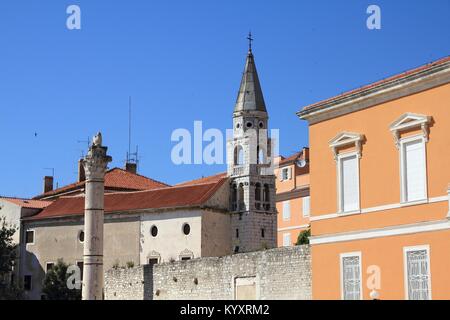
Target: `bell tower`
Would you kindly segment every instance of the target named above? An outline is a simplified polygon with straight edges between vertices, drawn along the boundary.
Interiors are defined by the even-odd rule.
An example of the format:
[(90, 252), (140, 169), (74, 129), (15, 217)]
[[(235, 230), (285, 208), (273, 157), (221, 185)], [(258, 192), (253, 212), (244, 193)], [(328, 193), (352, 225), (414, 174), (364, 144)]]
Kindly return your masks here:
[(275, 177), (273, 171), (273, 158), (271, 154), (271, 140), (268, 134), (268, 115), (256, 68), (251, 45), (252, 39), (250, 34), (248, 38), (250, 44), (238, 95), (233, 114), (233, 138), (227, 141), (228, 175), (230, 179), (231, 196), (230, 203), (230, 209), (232, 216), (232, 249), (234, 253), (254, 251), (276, 247), (277, 221), (275, 202)]

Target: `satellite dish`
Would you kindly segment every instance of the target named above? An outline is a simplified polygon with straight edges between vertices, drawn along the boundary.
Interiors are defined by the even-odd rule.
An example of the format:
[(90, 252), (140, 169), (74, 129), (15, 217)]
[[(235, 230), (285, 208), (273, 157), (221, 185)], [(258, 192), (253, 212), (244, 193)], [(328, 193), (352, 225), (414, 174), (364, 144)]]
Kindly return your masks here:
[(296, 165), (302, 168), (306, 166), (306, 161), (303, 159), (299, 159), (301, 160), (297, 160), (296, 164), (298, 164)]

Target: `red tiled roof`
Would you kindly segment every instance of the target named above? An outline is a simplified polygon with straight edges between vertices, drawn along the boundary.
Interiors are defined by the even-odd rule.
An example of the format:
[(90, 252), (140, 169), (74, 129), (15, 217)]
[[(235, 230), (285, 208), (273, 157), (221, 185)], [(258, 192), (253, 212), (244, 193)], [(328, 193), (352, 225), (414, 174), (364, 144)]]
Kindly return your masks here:
[(227, 174), (228, 173), (225, 172), (221, 173), (193, 180), (180, 183), (175, 186), (182, 186), (193, 185), (209, 183), (214, 183), (219, 181), (227, 176)]
[[(132, 173), (122, 169), (118, 168), (114, 168), (106, 172), (105, 177), (105, 188), (113, 189), (118, 190), (128, 190), (132, 191), (145, 190), (149, 190), (157, 188), (168, 187), (169, 185), (141, 175)], [(33, 199), (38, 199), (56, 195), (63, 193), (72, 191), (80, 189), (85, 185), (85, 181), (80, 181), (82, 182), (73, 183), (37, 196)]]
[(369, 89), (397, 80), (419, 73), (436, 66), (444, 64), (450, 61), (450, 56), (440, 59), (414, 69), (409, 70), (407, 71), (381, 80), (359, 88), (351, 90), (336, 96), (318, 102), (304, 107), (301, 111), (306, 111), (317, 107), (330, 102), (341, 99), (346, 97)]
[[(169, 187), (151, 190), (131, 192), (110, 193), (105, 195), (105, 213), (121, 212), (145, 209), (152, 209), (175, 208), (197, 206), (204, 204), (217, 190), (227, 179), (222, 179), (217, 182), (193, 185)], [(84, 214), (84, 195), (77, 197), (61, 197), (53, 202), (52, 204), (35, 216), (28, 218), (30, 220), (36, 220), (61, 217), (80, 215)]]
[(35, 209), (41, 209), (45, 208), (51, 204), (52, 204), (52, 201), (46, 201), (27, 199), (18, 198), (4, 197), (0, 197), (1, 200), (5, 200), (9, 202), (13, 203), (21, 207)]
[(299, 159), (302, 154), (302, 151), (300, 151), (291, 156), (286, 158), (283, 157), (279, 162), (279, 166), (293, 162), (298, 159)]

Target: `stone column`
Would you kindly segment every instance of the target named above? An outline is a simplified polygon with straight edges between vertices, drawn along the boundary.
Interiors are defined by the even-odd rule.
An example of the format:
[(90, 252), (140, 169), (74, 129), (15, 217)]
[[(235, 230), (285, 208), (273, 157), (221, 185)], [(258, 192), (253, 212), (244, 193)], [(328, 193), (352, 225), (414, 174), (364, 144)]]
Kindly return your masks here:
[(86, 178), (85, 193), (85, 215), (84, 230), (85, 234), (84, 247), (84, 263), (82, 293), (82, 300), (101, 300), (103, 297), (103, 284), (104, 280), (103, 265), (103, 235), (104, 213), (104, 178), (108, 162), (112, 161), (112, 158), (106, 154), (107, 147), (102, 146), (102, 137), (100, 132), (95, 137), (87, 155), (83, 160), (83, 164)]

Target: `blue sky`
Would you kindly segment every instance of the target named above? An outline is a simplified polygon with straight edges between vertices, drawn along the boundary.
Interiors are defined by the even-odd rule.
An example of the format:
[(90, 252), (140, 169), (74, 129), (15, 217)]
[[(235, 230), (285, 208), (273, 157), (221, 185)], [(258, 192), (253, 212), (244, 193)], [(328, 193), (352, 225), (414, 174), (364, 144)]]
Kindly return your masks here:
[[(449, 0), (415, 1), (382, 1), (378, 0), (318, 1), (203, 0), (189, 1), (60, 0), (32, 1), (0, 1), (0, 195), (29, 197), (41, 192), (43, 175), (52, 173), (47, 168), (54, 168), (56, 180), (60, 186), (75, 181), (78, 159), (87, 144), (78, 142), (100, 130), (114, 160), (110, 167), (122, 166), (128, 146), (128, 96), (133, 96), (133, 145), (140, 145), (140, 173), (172, 184), (225, 170), (224, 165), (173, 165), (170, 156), (174, 144), (170, 139), (172, 131), (178, 128), (193, 130), (194, 120), (202, 120), (204, 129), (217, 128), (224, 130), (231, 127), (231, 116), (238, 89), (247, 49), (246, 33), (251, 29), (254, 35), (254, 53), (270, 117), (270, 127), (280, 129), (280, 153), (288, 155), (308, 144), (307, 126), (294, 115), (300, 107), (449, 55), (450, 5)], [(366, 9), (371, 4), (379, 5), (382, 13), (382, 30), (366, 29)], [(66, 9), (71, 3), (81, 7), (81, 30), (67, 30), (66, 25)]]

